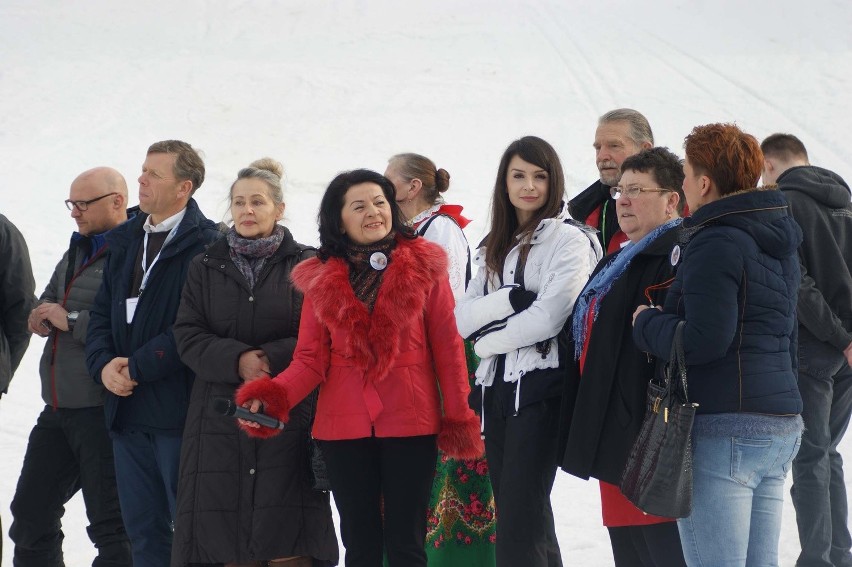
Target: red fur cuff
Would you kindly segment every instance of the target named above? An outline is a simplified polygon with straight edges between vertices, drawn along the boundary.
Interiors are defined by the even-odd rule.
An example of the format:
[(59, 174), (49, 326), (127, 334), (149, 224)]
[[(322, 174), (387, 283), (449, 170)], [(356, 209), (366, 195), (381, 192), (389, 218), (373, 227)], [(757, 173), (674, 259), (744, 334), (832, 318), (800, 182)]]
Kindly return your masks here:
[(479, 419), (470, 411), (470, 417), (461, 420), (457, 420), (444, 417), (441, 424), (441, 430), (438, 436), (438, 448), (452, 458), (461, 459), (474, 459), (482, 457), (484, 453), (484, 443), (481, 437)]
[[(291, 407), (288, 400), (285, 387), (273, 379), (259, 378), (243, 384), (236, 392), (235, 401), (239, 406), (252, 399), (260, 399), (263, 405), (262, 411), (266, 414), (287, 423)], [(257, 428), (247, 427), (240, 424), (241, 429), (251, 437), (268, 438), (278, 434), (281, 430), (263, 426)]]

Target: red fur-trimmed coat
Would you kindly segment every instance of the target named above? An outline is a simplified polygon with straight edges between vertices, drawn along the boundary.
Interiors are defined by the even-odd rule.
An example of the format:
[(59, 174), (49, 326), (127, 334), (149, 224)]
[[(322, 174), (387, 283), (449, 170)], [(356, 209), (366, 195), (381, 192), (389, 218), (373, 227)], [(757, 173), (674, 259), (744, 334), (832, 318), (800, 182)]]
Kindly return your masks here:
[[(446, 275), (446, 255), (442, 248), (419, 237), (412, 240), (398, 236), (372, 312), (356, 297), (348, 280), (349, 266), (343, 258), (329, 258), (325, 263), (314, 257), (296, 266), (291, 277), (304, 296), (297, 346), (291, 366), (271, 380), (256, 380), (243, 385), (236, 394), (238, 404), (251, 399), (262, 399), (266, 413), (285, 421), (291, 408), (321, 384), (313, 432), (315, 439), (338, 440), (371, 437), (400, 437), (438, 434), (438, 447), (456, 458), (476, 458), (483, 453), (478, 420), (467, 402), (469, 390), (463, 344), (453, 314), (454, 300)], [(277, 430), (245, 428), (249, 434), (267, 436)]]

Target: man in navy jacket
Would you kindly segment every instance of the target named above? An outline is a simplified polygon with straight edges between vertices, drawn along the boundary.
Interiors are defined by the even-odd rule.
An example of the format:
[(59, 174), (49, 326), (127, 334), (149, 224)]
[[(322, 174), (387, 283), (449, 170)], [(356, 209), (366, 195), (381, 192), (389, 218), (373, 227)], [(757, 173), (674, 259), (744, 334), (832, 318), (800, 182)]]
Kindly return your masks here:
[(105, 406), (106, 423), (112, 437), (118, 490), (124, 522), (132, 545), (134, 567), (162, 567), (170, 562), (181, 436), (194, 374), (180, 361), (172, 331), (188, 266), (192, 258), (220, 235), (215, 224), (202, 215), (192, 195), (204, 180), (204, 164), (195, 150), (185, 142), (170, 140), (150, 145), (139, 179), (139, 213), (107, 235), (109, 250), (102, 283), (90, 315), (86, 352), (89, 373), (108, 390)]
[(852, 208), (849, 185), (836, 173), (809, 164), (806, 148), (798, 138), (789, 134), (772, 134), (760, 144), (764, 155), (764, 184), (776, 183), (787, 199), (793, 217), (802, 228), (803, 242), (799, 249), (803, 277), (798, 296), (799, 350), (798, 383), (803, 402), (804, 431), (800, 450), (793, 464), (793, 484), (791, 495), (796, 510), (801, 549), (796, 567), (852, 567), (852, 540), (847, 524), (847, 498), (842, 463), (837, 447), (845, 432), (852, 413), (852, 271)]

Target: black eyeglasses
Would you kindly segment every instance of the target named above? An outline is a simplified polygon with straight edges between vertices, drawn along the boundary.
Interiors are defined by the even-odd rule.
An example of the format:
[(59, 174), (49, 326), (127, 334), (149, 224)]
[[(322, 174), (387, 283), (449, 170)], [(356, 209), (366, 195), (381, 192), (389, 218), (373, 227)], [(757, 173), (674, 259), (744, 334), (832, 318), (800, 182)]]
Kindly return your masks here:
[(83, 212), (87, 210), (90, 204), (94, 203), (104, 198), (117, 194), (116, 192), (112, 192), (93, 199), (88, 200), (72, 201), (71, 199), (63, 201), (70, 212), (76, 207), (79, 211)]

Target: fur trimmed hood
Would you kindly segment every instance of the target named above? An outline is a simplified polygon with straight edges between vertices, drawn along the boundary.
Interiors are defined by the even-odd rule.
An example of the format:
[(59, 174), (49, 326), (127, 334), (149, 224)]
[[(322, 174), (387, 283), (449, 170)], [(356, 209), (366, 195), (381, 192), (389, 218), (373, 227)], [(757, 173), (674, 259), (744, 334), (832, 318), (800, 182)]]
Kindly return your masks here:
[(438, 278), (446, 277), (447, 259), (445, 251), (439, 246), (420, 237), (412, 239), (396, 236), (396, 245), (391, 254), (372, 313), (355, 295), (349, 282), (349, 266), (345, 259), (334, 256), (324, 262), (315, 257), (301, 263), (292, 271), (292, 279), (298, 289), (311, 300), (316, 317), (328, 328), (342, 331), (346, 338), (344, 356), (352, 359), (357, 367), (364, 370), (368, 380), (378, 383), (386, 377), (390, 366), (378, 362), (396, 359), (398, 352), (397, 338), (403, 330), (421, 317), (431, 290)]

